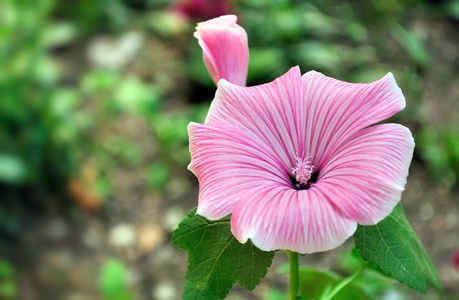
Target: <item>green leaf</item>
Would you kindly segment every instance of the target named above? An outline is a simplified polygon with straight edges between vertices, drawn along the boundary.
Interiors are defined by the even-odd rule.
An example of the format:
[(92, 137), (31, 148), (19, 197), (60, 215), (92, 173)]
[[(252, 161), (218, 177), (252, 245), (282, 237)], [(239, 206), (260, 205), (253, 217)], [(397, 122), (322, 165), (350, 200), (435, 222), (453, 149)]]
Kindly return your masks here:
[(203, 300), (214, 299), (218, 299), (218, 298), (213, 288), (210, 287), (206, 288), (198, 288), (198, 284), (194, 282), (190, 281), (187, 281), (184, 288), (183, 299)]
[(354, 235), (356, 247), (363, 259), (371, 261), (379, 267), (383, 273), (398, 280), (411, 288), (423, 293), (426, 293), (426, 284), (429, 284), (441, 294), (441, 285), (438, 274), (426, 251), (419, 240), (406, 219), (400, 202), (388, 217), (374, 226), (363, 226), (359, 225)]
[(176, 229), (172, 237), (172, 244), (188, 252), (188, 268), (186, 276), (187, 281), (182, 299), (213, 299), (224, 298), (235, 282), (249, 290), (253, 290), (265, 275), (272, 262), (275, 252), (265, 252), (255, 247), (251, 241), (244, 244), (239, 243), (232, 234), (230, 228), (230, 215), (215, 221), (210, 221), (203, 217), (196, 214), (196, 208), (189, 212)]

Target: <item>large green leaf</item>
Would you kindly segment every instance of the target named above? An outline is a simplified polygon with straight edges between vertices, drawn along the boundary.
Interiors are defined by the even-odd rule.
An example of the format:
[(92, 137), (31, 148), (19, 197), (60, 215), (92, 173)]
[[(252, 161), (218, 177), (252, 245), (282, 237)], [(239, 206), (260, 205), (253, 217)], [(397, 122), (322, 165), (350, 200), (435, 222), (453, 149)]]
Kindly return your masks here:
[(354, 235), (356, 247), (363, 259), (371, 261), (379, 267), (383, 273), (396, 279), (410, 287), (418, 291), (426, 293), (426, 284), (431, 285), (441, 293), (441, 284), (436, 270), (427, 253), (406, 219), (400, 203), (387, 218), (373, 226), (363, 226), (359, 225)]
[(185, 285), (183, 295), (183, 299), (203, 300), (214, 299), (218, 299), (214, 289), (212, 287), (202, 288), (197, 288), (198, 284), (194, 282), (190, 281), (187, 281)]
[(275, 252), (265, 252), (255, 247), (251, 241), (244, 244), (239, 243), (232, 234), (230, 228), (230, 216), (214, 221), (210, 221), (203, 217), (196, 214), (196, 209), (192, 209), (179, 225), (172, 237), (172, 243), (182, 249), (188, 251), (188, 268), (186, 276), (187, 282), (183, 295), (183, 299), (211, 299), (224, 298), (235, 282), (249, 290), (254, 289), (265, 275), (272, 261)]

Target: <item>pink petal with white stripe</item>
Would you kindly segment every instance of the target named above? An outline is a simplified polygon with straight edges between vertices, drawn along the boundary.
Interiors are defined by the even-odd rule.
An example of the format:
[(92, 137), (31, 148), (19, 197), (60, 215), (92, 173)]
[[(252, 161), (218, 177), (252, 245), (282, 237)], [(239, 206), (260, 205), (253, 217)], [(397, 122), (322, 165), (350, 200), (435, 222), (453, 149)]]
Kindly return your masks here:
[(343, 244), (356, 230), (357, 222), (350, 219), (332, 205), (321, 192), (313, 187), (307, 190), (297, 190), (287, 187), (266, 185), (249, 190), (235, 205), (231, 220), (232, 233), (242, 244), (251, 239), (255, 246), (265, 251), (269, 251), (281, 249), (286, 249), (300, 253), (311, 253), (330, 250)]
[(310, 154), (317, 169), (321, 169), (335, 148), (345, 141), (349, 136), (361, 129), (377, 123), (390, 117), (405, 107), (405, 99), (392, 74), (388, 73), (385, 77), (372, 83), (364, 84), (349, 83), (334, 79), (312, 70), (303, 76), (304, 101), (308, 103), (307, 114), (306, 133), (304, 137), (307, 147), (305, 152)]
[(211, 219), (220, 219), (231, 212), (236, 201), (244, 196), (247, 190), (253, 187), (268, 183), (272, 185), (291, 185), (288, 175), (283, 171), (284, 167), (274, 152), (259, 141), (255, 140), (240, 129), (229, 125), (220, 125), (212, 126), (194, 123), (190, 123), (188, 129), (190, 140), (190, 150), (192, 158), (189, 168), (197, 177), (200, 184), (198, 209), (197, 213)]
[(293, 67), (286, 73), (272, 82), (254, 87), (243, 87), (231, 84), (224, 80), (220, 81), (216, 95), (210, 109), (205, 123), (210, 125), (223, 124), (230, 124), (239, 128), (253, 137), (263, 142), (279, 156), (283, 162), (288, 173), (291, 169), (295, 154), (301, 155), (304, 151), (304, 140), (306, 117), (306, 104), (302, 96), (301, 75), (298, 67)]
[(331, 156), (330, 161), (326, 162), (315, 185), (331, 201), (350, 218), (364, 225), (374, 225), (389, 215), (400, 200), (405, 184), (414, 148), (414, 141), (410, 131), (406, 127), (396, 124), (381, 124), (361, 130), (340, 146)]
[(198, 23), (194, 34), (203, 50), (203, 56), (205, 64), (215, 84), (221, 79), (225, 79), (230, 82), (237, 85), (245, 86), (246, 82), (248, 68), (249, 52), (247, 38), (247, 34), (243, 28), (236, 24), (237, 18), (235, 15), (227, 15), (209, 20), (205, 22)]

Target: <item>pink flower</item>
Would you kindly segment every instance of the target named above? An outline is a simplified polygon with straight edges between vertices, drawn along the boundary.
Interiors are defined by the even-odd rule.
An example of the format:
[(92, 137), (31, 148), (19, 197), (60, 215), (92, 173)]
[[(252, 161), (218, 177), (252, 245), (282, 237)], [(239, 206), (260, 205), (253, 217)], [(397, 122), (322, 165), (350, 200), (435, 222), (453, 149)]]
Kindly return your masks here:
[(225, 79), (233, 84), (245, 86), (248, 68), (249, 54), (247, 35), (244, 29), (236, 24), (237, 18), (235, 15), (226, 15), (200, 23), (198, 23), (197, 30), (194, 34), (203, 50), (203, 56), (205, 64), (215, 84), (221, 79)]
[(459, 269), (459, 250), (458, 250), (454, 253), (453, 257), (452, 262), (454, 268)]
[(241, 244), (250, 239), (259, 248), (266, 251), (286, 249), (301, 253), (310, 253), (329, 250), (339, 246), (355, 232), (357, 224), (369, 225), (376, 224), (390, 214), (394, 207), (400, 200), (406, 181), (414, 147), (414, 141), (408, 128), (397, 124), (375, 124), (390, 117), (405, 107), (404, 96), (390, 73), (378, 81), (367, 84), (352, 84), (333, 79), (314, 71), (308, 72), (302, 76), (298, 67), (294, 67), (284, 75), (270, 83), (252, 87), (239, 86), (224, 80), (219, 81), (216, 95), (204, 124), (190, 123), (188, 127), (192, 160), (188, 168), (198, 177), (200, 185), (199, 200), (197, 213), (211, 220), (219, 219), (231, 213), (231, 231)]
[(173, 10), (187, 17), (193, 18), (204, 19), (214, 18), (218, 16), (230, 13), (232, 12), (231, 3), (227, 0), (183, 0), (173, 5)]

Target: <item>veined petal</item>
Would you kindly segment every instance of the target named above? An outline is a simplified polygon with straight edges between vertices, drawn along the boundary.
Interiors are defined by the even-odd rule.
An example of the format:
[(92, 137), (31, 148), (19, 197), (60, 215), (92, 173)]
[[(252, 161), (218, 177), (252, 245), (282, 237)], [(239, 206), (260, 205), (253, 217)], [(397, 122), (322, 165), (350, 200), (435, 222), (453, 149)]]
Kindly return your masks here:
[(305, 138), (307, 147), (306, 152), (310, 154), (317, 171), (321, 169), (331, 153), (351, 135), (361, 129), (377, 123), (390, 117), (405, 107), (405, 99), (392, 74), (388, 73), (385, 77), (372, 83), (364, 84), (348, 83), (331, 78), (315, 71), (311, 71), (302, 76), (305, 100), (308, 104), (306, 132)]
[(317, 182), (315, 186), (328, 196), (330, 200), (350, 218), (364, 225), (374, 225), (389, 215), (401, 198), (401, 194), (404, 189), (414, 148), (414, 140), (408, 128), (397, 124), (381, 124), (364, 129), (357, 133), (339, 147), (332, 155), (321, 171)]
[(248, 68), (249, 54), (247, 34), (243, 28), (236, 24), (237, 18), (235, 15), (227, 15), (209, 20), (205, 22), (198, 23), (194, 34), (203, 50), (203, 56), (205, 64), (215, 84), (221, 79), (225, 79), (230, 82), (237, 85), (245, 86)]
[(272, 185), (291, 185), (288, 175), (282, 171), (281, 162), (273, 151), (238, 128), (230, 125), (210, 125), (190, 123), (188, 129), (190, 140), (190, 149), (192, 160), (188, 168), (196, 175), (200, 183), (198, 209), (197, 213), (211, 219), (220, 219), (231, 212), (236, 201), (250, 188), (268, 183)]
[(356, 230), (357, 222), (346, 217), (341, 211), (336, 209), (319, 190), (312, 188), (298, 191), (280, 186), (265, 185), (248, 190), (237, 202), (234, 207), (231, 222), (232, 234), (243, 244), (249, 239), (261, 250), (268, 251), (286, 249), (300, 253), (311, 253), (329, 250), (337, 247), (344, 243)]
[(293, 164), (293, 160), (296, 154), (301, 156), (304, 151), (304, 139), (306, 116), (306, 105), (302, 96), (301, 75), (298, 67), (294, 67), (285, 74), (270, 83), (252, 87), (245, 87), (234, 85), (224, 80), (220, 80), (217, 92), (206, 119), (206, 124), (230, 124), (239, 128), (253, 137), (263, 142), (281, 158), (284, 164), (283, 169), (290, 173)]

